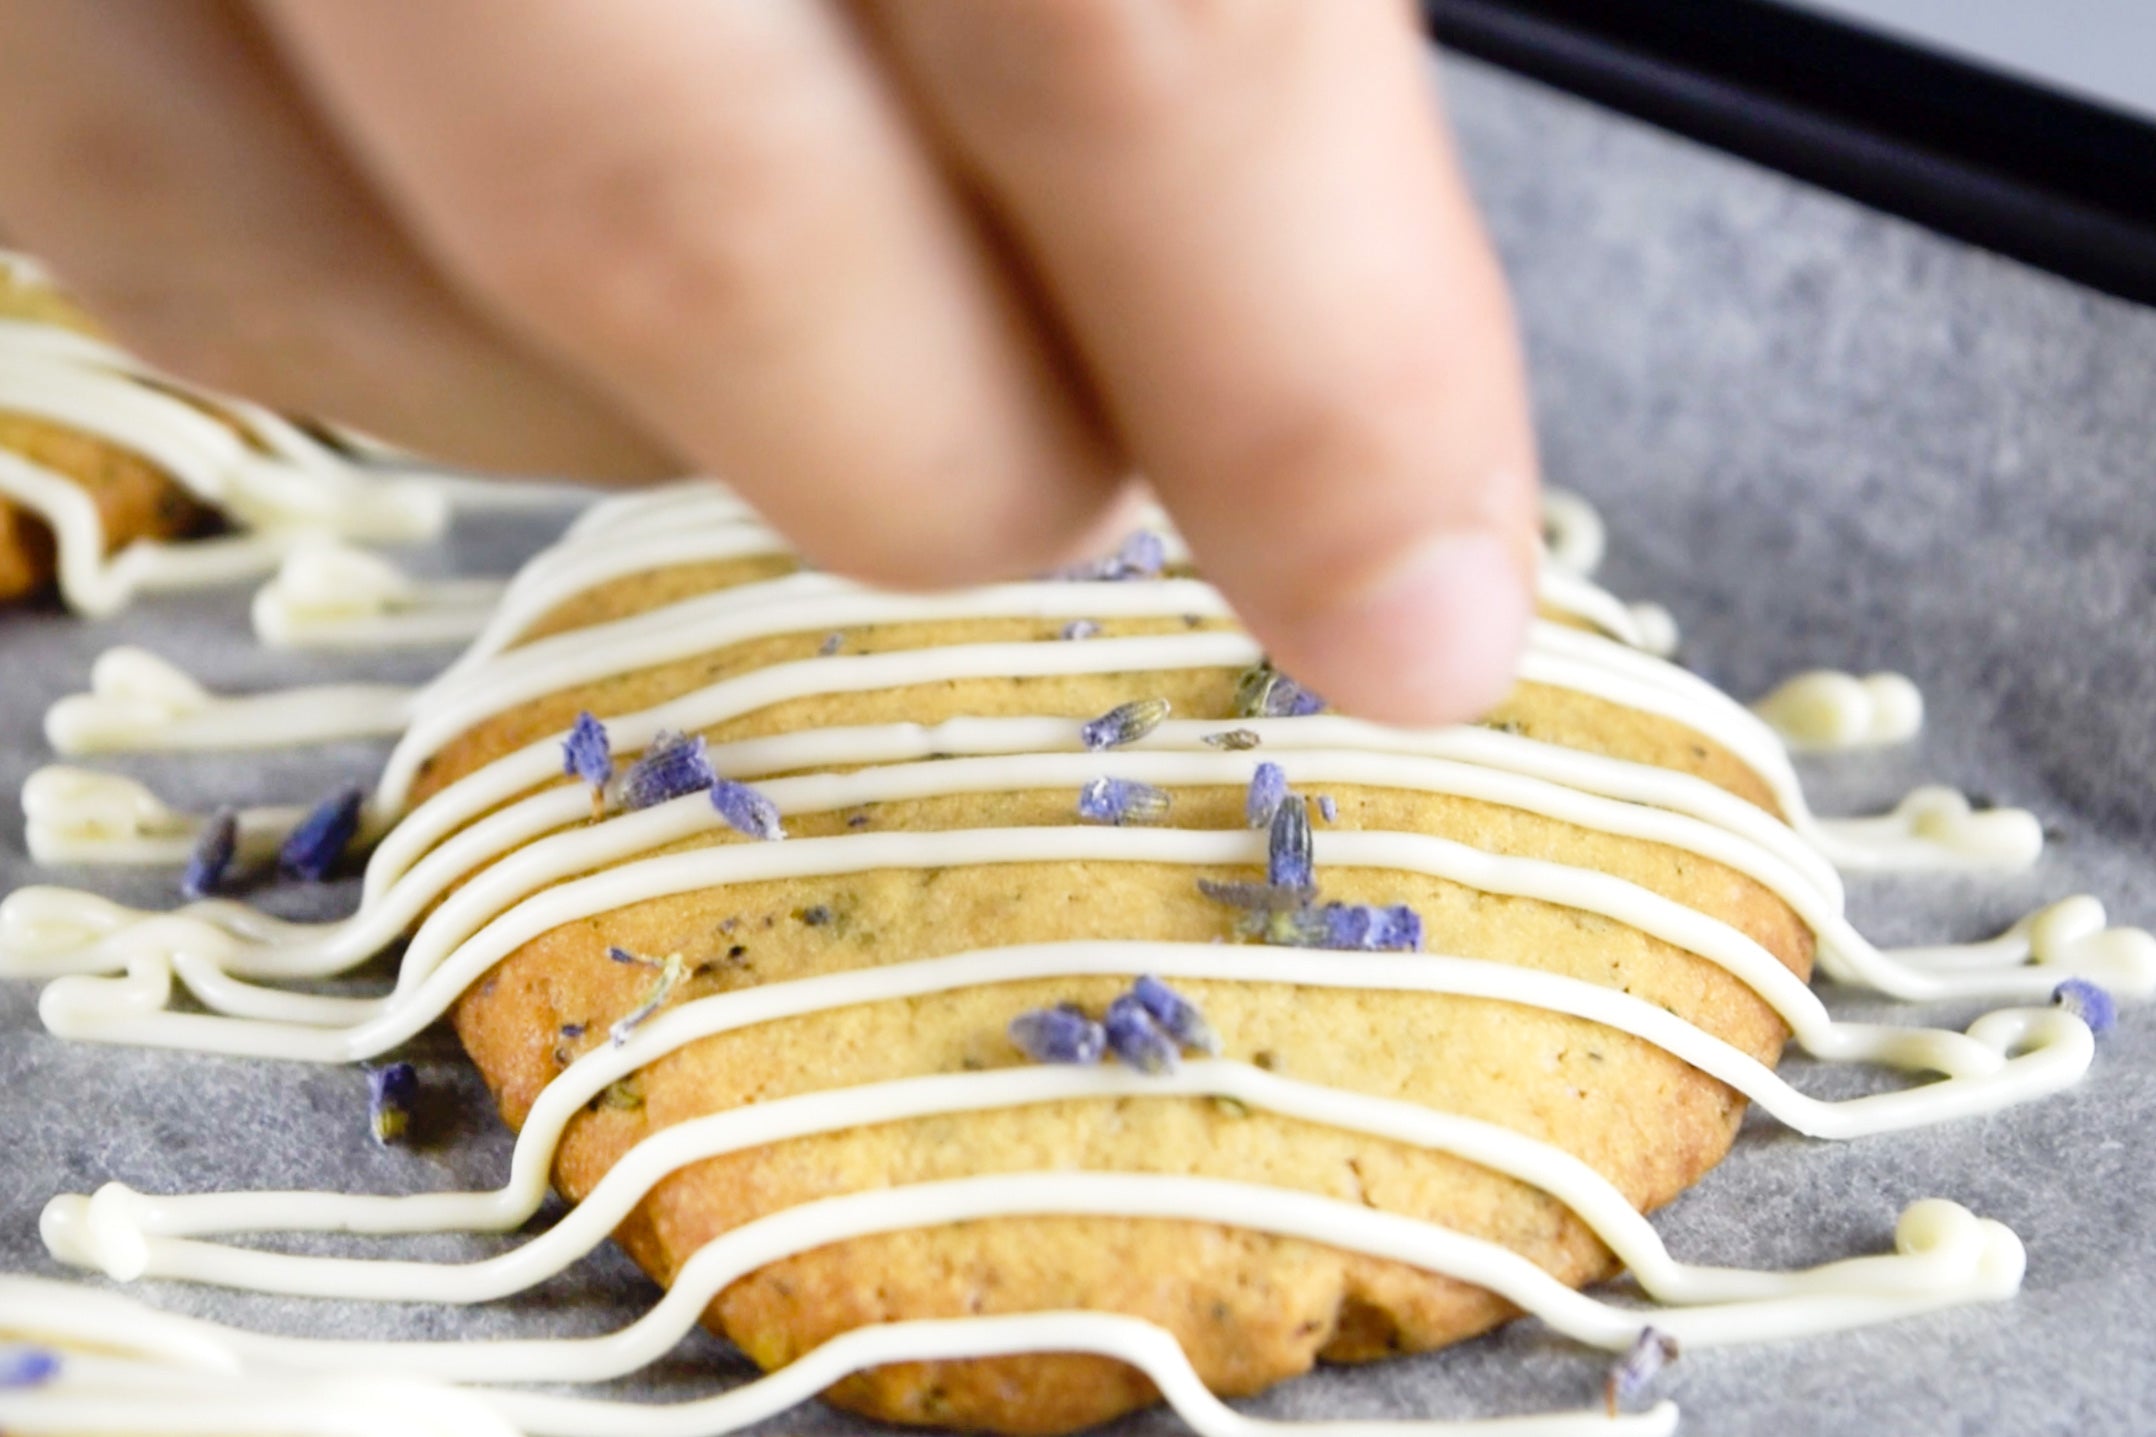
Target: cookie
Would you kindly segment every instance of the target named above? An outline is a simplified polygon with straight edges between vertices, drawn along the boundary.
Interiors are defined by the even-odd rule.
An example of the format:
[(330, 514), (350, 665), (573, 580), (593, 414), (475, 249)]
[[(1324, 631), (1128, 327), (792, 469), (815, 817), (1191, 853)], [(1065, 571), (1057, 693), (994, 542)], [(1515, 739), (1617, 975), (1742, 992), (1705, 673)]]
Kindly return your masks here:
[[(84, 431), (9, 408), (5, 371), (0, 369), (0, 454), (12, 455), (75, 483), (90, 496), (103, 531), (106, 554), (116, 554), (140, 539), (167, 540), (203, 534), (216, 526), (219, 517), (151, 458)], [(0, 494), (0, 602), (16, 600), (48, 588), (56, 576), (57, 547), (51, 526), (28, 507)], [(0, 264), (0, 321), (55, 328), (95, 339), (95, 324), (58, 290), (21, 271)]]
[[(1217, 1223), (1114, 1216), (998, 1216), (837, 1242), (768, 1264), (720, 1293), (705, 1320), (768, 1369), (868, 1323), (1076, 1309), (1132, 1314), (1171, 1332), (1214, 1392), (1248, 1395), (1323, 1361), (1361, 1361), (1448, 1345), (1516, 1315), (1491, 1293), (1411, 1266), (1239, 1227), (1226, 1211)], [(918, 863), (709, 886), (620, 906), (546, 930), (499, 962), (454, 1008), (456, 1029), (514, 1127), (545, 1085), (654, 993), (649, 961), (678, 953), (685, 976), (665, 1003), (980, 949), (1093, 938), (1235, 943), (1247, 930), (1195, 881), (1251, 882), (1247, 865), (998, 856), (997, 861)], [(1160, 1095), (947, 1113), (797, 1138), (695, 1163), (658, 1183), (616, 1237), (663, 1284), (710, 1241), (753, 1220), (839, 1195), (995, 1173), (1095, 1170), (1207, 1177), (1315, 1193), (1442, 1225), (1502, 1245), (1572, 1286), (1609, 1276), (1611, 1255), (1567, 1206), (1534, 1187), (1443, 1153), (1202, 1097)], [(1445, 994), (1206, 979), (1177, 983), (1219, 1033), (1223, 1057), (1302, 1080), (1482, 1119), (1540, 1139), (1592, 1165), (1641, 1211), (1670, 1201), (1724, 1156), (1744, 1109), (1735, 1092), (1656, 1045), (1595, 1022), (1524, 1004)], [(705, 1115), (802, 1094), (917, 1075), (997, 1071), (1027, 1062), (1006, 1034), (1018, 1014), (1070, 1003), (1098, 1016), (1130, 980), (1096, 976), (1011, 982), (814, 1012), (691, 1042), (648, 1065), (570, 1126), (554, 1167), (557, 1188), (579, 1200), (641, 1139)], [(1594, 911), (1398, 867), (1324, 867), (1326, 900), (1413, 907), (1426, 951), (1533, 969), (1632, 994), (1772, 1065), (1788, 1031), (1754, 989), (1708, 959)], [(1808, 976), (1814, 939), (1788, 905), (1752, 879), (1699, 855), (1490, 802), (1386, 783), (1317, 785), (1335, 815), (1321, 834), (1434, 836), (1483, 852), (1613, 875), (1747, 934), (1793, 975)], [(727, 680), (819, 660), (1064, 641), (1059, 618), (972, 616), (852, 627), (754, 637), (515, 703), (444, 744), (419, 772), (414, 802), (568, 727), (579, 711), (610, 721)], [(1238, 665), (946, 678), (785, 697), (696, 730), (710, 745), (863, 726), (1022, 716), (1089, 719), (1134, 700), (1166, 699), (1177, 718), (1239, 725)], [(1018, 1433), (1068, 1432), (1147, 1404), (1156, 1393), (1136, 1371), (1100, 1356), (1033, 1354), (885, 1366), (839, 1382), (829, 1399), (881, 1420)], [(1485, 722), (1506, 734), (1701, 778), (1772, 814), (1769, 789), (1737, 755), (1673, 718), (1560, 684), (1527, 680)], [(923, 795), (788, 818), (788, 840), (1064, 828), (1076, 823), (1071, 785)], [(527, 629), (524, 644), (784, 574), (792, 561), (767, 556), (653, 571), (596, 586)], [(1248, 796), (1241, 782), (1174, 786), (1162, 830), (1243, 830)], [(1101, 619), (1097, 640), (1233, 631), (1226, 619), (1174, 615)], [(666, 853), (756, 841), (723, 830), (678, 840)]]

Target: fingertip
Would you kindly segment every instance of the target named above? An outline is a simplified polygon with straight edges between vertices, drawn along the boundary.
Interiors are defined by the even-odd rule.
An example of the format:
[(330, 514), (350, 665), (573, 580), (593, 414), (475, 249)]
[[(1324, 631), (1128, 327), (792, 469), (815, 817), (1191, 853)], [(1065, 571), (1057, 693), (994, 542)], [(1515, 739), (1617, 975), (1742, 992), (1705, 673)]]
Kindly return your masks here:
[(1368, 582), (1319, 607), (1281, 615), (1252, 614), (1253, 626), (1280, 666), (1326, 697), (1334, 708), (1357, 717), (1407, 726), (1432, 726), (1471, 720), (1493, 707), (1511, 689), (1534, 610), (1531, 568), (1511, 536), (1483, 526), (1437, 530)]

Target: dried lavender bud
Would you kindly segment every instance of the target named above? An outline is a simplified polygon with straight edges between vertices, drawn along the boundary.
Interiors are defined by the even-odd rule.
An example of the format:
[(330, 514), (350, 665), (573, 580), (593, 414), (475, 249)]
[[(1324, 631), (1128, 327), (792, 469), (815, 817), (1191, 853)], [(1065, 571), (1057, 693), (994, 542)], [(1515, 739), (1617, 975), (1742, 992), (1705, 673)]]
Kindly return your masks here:
[(1650, 1326), (1642, 1328), (1632, 1347), (1612, 1365), (1605, 1380), (1604, 1393), (1608, 1415), (1614, 1418), (1621, 1412), (1638, 1404), (1650, 1391), (1655, 1378), (1667, 1364), (1677, 1359), (1681, 1351), (1677, 1339)]
[(563, 766), (566, 775), (580, 779), (595, 790), (600, 790), (611, 780), (614, 770), (609, 737), (602, 723), (587, 710), (578, 714), (563, 744)]
[(1165, 543), (1161, 536), (1148, 530), (1139, 530), (1129, 536), (1115, 554), (1056, 571), (1051, 578), (1072, 582), (1117, 582), (1158, 577), (1164, 567), (1166, 558)]
[(1305, 802), (1300, 796), (1289, 794), (1280, 801), (1271, 817), (1268, 847), (1268, 882), (1274, 887), (1308, 894), (1315, 892), (1313, 841)]
[(1270, 913), (1254, 930), (1264, 941), (1277, 945), (1352, 951), (1418, 951), (1423, 937), (1420, 915), (1408, 905), (1373, 905), (1329, 903)]
[(358, 785), (347, 785), (318, 804), (287, 837), (280, 850), (279, 866), (287, 874), (307, 881), (322, 882), (334, 871), (358, 830), (364, 794)]
[(1166, 791), (1147, 783), (1101, 776), (1086, 783), (1080, 791), (1077, 808), (1080, 817), (1091, 821), (1118, 825), (1155, 822), (1165, 815), (1172, 800)]
[[(656, 965), (660, 970), (658, 977), (642, 1002), (633, 1010), (609, 1027), (609, 1042), (616, 1047), (626, 1044), (636, 1031), (655, 1014), (688, 976), (688, 967), (682, 955), (675, 952)], [(644, 963), (649, 966), (648, 960), (632, 960)], [(611, 956), (621, 950), (609, 950)]]
[(1067, 1007), (1025, 1011), (1012, 1019), (1007, 1030), (1009, 1038), (1018, 1049), (1034, 1062), (1085, 1065), (1097, 1063), (1106, 1051), (1107, 1039), (1103, 1025), (1080, 1012)]
[(1152, 698), (1125, 703), (1082, 725), (1080, 731), (1082, 742), (1088, 750), (1099, 751), (1122, 746), (1138, 741), (1158, 727), (1168, 716), (1171, 706), (1166, 699)]
[(2098, 984), (2079, 978), (2069, 978), (2054, 988), (2053, 1001), (2078, 1017), (2098, 1036), (2107, 1034), (2115, 1028), (2117, 1021), (2117, 1004), (2112, 994)]
[(709, 787), (717, 778), (706, 755), (706, 741), (701, 735), (692, 737), (671, 731), (663, 731), (656, 735), (641, 757), (625, 772), (618, 789), (622, 808), (633, 811), (649, 808)]
[(810, 927), (828, 925), (835, 915), (828, 905), (818, 904), (806, 908), (800, 912), (801, 921)]
[(185, 900), (196, 901), (211, 896), (223, 883), (236, 853), (238, 826), (237, 810), (221, 806), (203, 826), (198, 834), (179, 885), (180, 894)]
[(1103, 1022), (1108, 1046), (1125, 1064), (1148, 1074), (1172, 1073), (1178, 1065), (1179, 1053), (1175, 1042), (1134, 994), (1125, 992), (1110, 1003)]
[(1288, 787), (1284, 772), (1279, 765), (1271, 762), (1261, 762), (1255, 767), (1246, 798), (1246, 824), (1253, 829), (1269, 827), (1288, 792)]
[(1157, 978), (1150, 975), (1142, 975), (1134, 983), (1130, 994), (1169, 1036), (1184, 1047), (1197, 1049), (1209, 1054), (1217, 1054), (1220, 1048), (1219, 1039), (1195, 1005)]
[(656, 969), (662, 966), (661, 961), (644, 958), (620, 946), (608, 946), (607, 957), (616, 964), (647, 967)]
[(830, 656), (836, 654), (843, 645), (845, 638), (843, 632), (834, 632), (827, 635), (822, 641), (818, 649), (819, 656)]
[(1097, 622), (1090, 619), (1081, 618), (1070, 621), (1060, 631), (1059, 638), (1066, 641), (1079, 641), (1097, 636), (1101, 631), (1101, 627)]
[(1332, 795), (1320, 795), (1316, 800), (1319, 811), (1324, 821), (1329, 824), (1336, 823), (1338, 816), (1337, 803)]
[(1261, 742), (1261, 735), (1244, 727), (1220, 732), (1204, 735), (1202, 741), (1210, 746), (1231, 751), (1244, 751), (1258, 747)]
[(39, 1387), (51, 1382), (59, 1376), (63, 1359), (53, 1350), (32, 1346), (0, 1347), (0, 1391), (21, 1390)]
[(1115, 571), (1112, 576), (1115, 580), (1149, 579), (1157, 577), (1165, 568), (1166, 550), (1164, 539), (1156, 532), (1140, 529), (1129, 536), (1111, 561)]
[(752, 786), (721, 776), (710, 784), (710, 800), (715, 811), (734, 829), (755, 839), (773, 841), (785, 838), (778, 807)]
[(587, 1030), (586, 1025), (581, 1023), (562, 1024), (558, 1031), (561, 1037), (574, 1041), (582, 1038)]
[(401, 1142), (407, 1134), (419, 1090), (418, 1074), (409, 1062), (395, 1062), (368, 1070), (370, 1127), (373, 1138), (378, 1144), (386, 1146)]
[(1277, 669), (1267, 660), (1245, 671), (1238, 682), (1234, 705), (1238, 715), (1246, 717), (1295, 717), (1308, 716), (1322, 711), (1326, 705), (1323, 699)]
[(1278, 888), (1266, 883), (1222, 881), (1200, 878), (1197, 882), (1198, 889), (1206, 896), (1227, 905), (1253, 913), (1285, 912), (1303, 906), (1307, 900), (1307, 893)]

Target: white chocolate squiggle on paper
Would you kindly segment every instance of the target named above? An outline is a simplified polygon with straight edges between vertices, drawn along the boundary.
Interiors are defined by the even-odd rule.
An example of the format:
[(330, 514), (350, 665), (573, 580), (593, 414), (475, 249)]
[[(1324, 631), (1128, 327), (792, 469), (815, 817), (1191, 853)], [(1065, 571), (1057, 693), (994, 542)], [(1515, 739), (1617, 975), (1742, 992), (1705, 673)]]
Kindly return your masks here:
[[(122, 608), (138, 594), (225, 584), (257, 575), (335, 540), (402, 545), (437, 537), (458, 508), (582, 505), (591, 496), (568, 486), (466, 480), (416, 465), (361, 465), (257, 404), (199, 390), (95, 339), (58, 326), (0, 319), (0, 412), (21, 415), (89, 435), (143, 458), (233, 525), (231, 534), (169, 542), (140, 539), (111, 555), (104, 523), (88, 491), (68, 475), (0, 450), (0, 496), (34, 513), (54, 534), (57, 586), (66, 605), (83, 615), (104, 616)], [(3, 262), (16, 282), (43, 284), (37, 266), (9, 255)]]
[[(701, 1037), (839, 1008), (1042, 978), (1124, 974), (1438, 994), (1572, 1015), (1664, 1049), (1802, 1133), (1836, 1139), (1905, 1129), (2034, 1099), (2077, 1081), (2094, 1053), (2089, 1027), (2060, 1007), (2006, 1007), (1961, 1031), (1841, 1023), (1764, 947), (1736, 927), (1601, 871), (1401, 832), (1323, 830), (1314, 836), (1320, 869), (1410, 872), (1596, 914), (1710, 961), (1753, 989), (1812, 1055), (1936, 1075), (1915, 1086), (1834, 1102), (1811, 1099), (1708, 1031), (1617, 989), (1522, 967), (1441, 956), (1107, 940), (980, 950), (758, 986), (686, 1002), (573, 1063), (538, 1095), (501, 1190), (389, 1198), (301, 1192), (147, 1196), (116, 1185), (49, 1203), (40, 1230), (54, 1256), (122, 1280), (173, 1278), (291, 1294), (470, 1303), (522, 1292), (588, 1253), (667, 1174), (717, 1154), (870, 1124), (1055, 1101), (1211, 1098), (1462, 1157), (1541, 1189), (1581, 1217), (1630, 1269), (1655, 1308), (1618, 1308), (1565, 1287), (1507, 1249), (1413, 1218), (1307, 1193), (1190, 1176), (1018, 1172), (850, 1194), (774, 1213), (725, 1234), (692, 1257), (657, 1307), (622, 1332), (575, 1340), (368, 1344), (257, 1336), (108, 1305), (117, 1358), (69, 1358), (54, 1386), (0, 1397), (0, 1427), (80, 1433), (91, 1420), (159, 1421), (176, 1391), (208, 1413), (296, 1412), (354, 1370), (400, 1372), (507, 1431), (574, 1434), (722, 1433), (782, 1410), (848, 1372), (883, 1363), (1018, 1352), (1095, 1351), (1140, 1365), (1203, 1437), (1273, 1433), (1209, 1395), (1168, 1333), (1130, 1317), (1071, 1312), (882, 1325), (845, 1334), (782, 1370), (714, 1398), (662, 1408), (481, 1389), (488, 1383), (607, 1380), (661, 1359), (727, 1283), (789, 1255), (866, 1234), (1026, 1213), (1217, 1220), (1410, 1264), (1491, 1289), (1587, 1346), (1623, 1351), (1649, 1324), (1693, 1347), (1798, 1336), (2013, 1295), (2025, 1260), (2014, 1234), (1951, 1203), (1926, 1199), (1903, 1212), (1893, 1253), (1776, 1274), (1680, 1263), (1606, 1178), (1554, 1146), (1503, 1127), (1213, 1059), (1155, 1078), (1113, 1069), (1022, 1068), (904, 1078), (775, 1099), (665, 1128), (632, 1148), (561, 1224), (498, 1257), (466, 1266), (284, 1254), (204, 1240), (247, 1232), (512, 1231), (537, 1210), (566, 1124), (611, 1083)], [(328, 1062), (380, 1054), (415, 1034), (501, 959), (543, 932), (656, 897), (773, 878), (957, 865), (1076, 861), (1262, 867), (1265, 836), (1249, 831), (1069, 827), (877, 832), (769, 843), (733, 841), (702, 793), (591, 823), (586, 792), (561, 783), (558, 736), (501, 757), (408, 809), (419, 766), (477, 723), (520, 702), (754, 638), (953, 618), (1224, 618), (1218, 594), (1194, 580), (1008, 585), (951, 596), (887, 596), (814, 573), (743, 585), (519, 646), (520, 633), (566, 599), (633, 572), (775, 552), (773, 537), (722, 488), (692, 487), (596, 505), (510, 585), (463, 657), (423, 690), (355, 686), (223, 699), (150, 656), (118, 651), (49, 720), (59, 747), (207, 747), (283, 734), (401, 733), (369, 815), (382, 835), (353, 918), (293, 925), (219, 899), (156, 915), (56, 889), (26, 889), (0, 904), (0, 971), (54, 974), (39, 1009), (53, 1031), (84, 1038)], [(1468, 798), (1700, 856), (1772, 891), (1813, 931), (1825, 972), (1902, 996), (2042, 999), (2066, 973), (2095, 974), (2129, 995), (2156, 990), (2156, 939), (2109, 926), (2094, 899), (2067, 899), (1983, 943), (1882, 952), (1847, 924), (1837, 866), (2002, 866), (2034, 858), (2014, 815), (1972, 813), (1958, 795), (1932, 792), (1876, 820), (1817, 820), (1807, 810), (1783, 740), (1743, 707), (1657, 657), (1675, 631), (1584, 582), (1601, 539), (1576, 513), (1554, 526), (1543, 603), (1601, 631), (1538, 623), (1522, 677), (1670, 719), (1714, 740), (1757, 775), (1791, 825), (1701, 779), (1481, 728), (1401, 732), (1333, 716), (1245, 720), (1261, 751), (1218, 752), (1205, 741), (1230, 723), (1174, 719), (1112, 754), (1085, 751), (1076, 718), (1042, 715), (814, 729), (714, 746), (710, 759), (792, 816), (970, 792), (1070, 791), (1099, 773), (1176, 789), (1244, 786), (1262, 756), (1293, 784), (1400, 789)], [(779, 662), (606, 722), (623, 761), (667, 728), (699, 730), (792, 698), (986, 677), (1241, 668), (1260, 656), (1240, 633), (1200, 632), (969, 645)], [(170, 862), (200, 825), (133, 781), (53, 768), (34, 777), (25, 801), (39, 852)], [(357, 565), (351, 606), (300, 561), (267, 607), (357, 637), (414, 594), (393, 571)], [(1589, 1410), (1489, 1423), (1346, 1423), (1367, 1434), (1670, 1432), (1677, 1414), (1667, 1403), (1614, 1421)], [(280, 988), (349, 970), (410, 931), (395, 987), (376, 999)], [(0, 1281), (0, 1332), (32, 1335), (41, 1286)], [(242, 814), (241, 848), (260, 853), (296, 821), (292, 810)], [(176, 984), (209, 1011), (173, 1011)]]

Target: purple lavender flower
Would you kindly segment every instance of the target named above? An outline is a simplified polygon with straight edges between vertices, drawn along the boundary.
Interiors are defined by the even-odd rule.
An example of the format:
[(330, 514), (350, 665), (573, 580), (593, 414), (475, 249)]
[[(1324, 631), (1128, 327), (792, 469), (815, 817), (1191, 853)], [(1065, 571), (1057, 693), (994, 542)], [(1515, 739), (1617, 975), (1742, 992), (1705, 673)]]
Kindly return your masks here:
[(1209, 1054), (1217, 1054), (1220, 1048), (1218, 1037), (1194, 1004), (1156, 977), (1142, 974), (1134, 983), (1130, 993), (1168, 1036), (1184, 1047), (1197, 1049)]
[(1420, 914), (1407, 905), (1368, 905), (1331, 902), (1297, 909), (1274, 916), (1265, 929), (1266, 940), (1277, 944), (1348, 951), (1418, 951), (1423, 938)]
[(1073, 582), (1117, 582), (1156, 578), (1165, 567), (1166, 557), (1165, 543), (1160, 535), (1148, 530), (1139, 530), (1129, 536), (1115, 554), (1056, 571), (1052, 578)]
[(831, 656), (837, 653), (844, 644), (845, 638), (843, 632), (834, 632), (827, 635), (820, 644), (817, 652), (819, 656)]
[(185, 900), (196, 901), (209, 897), (223, 884), (236, 853), (238, 830), (238, 811), (228, 806), (219, 808), (199, 831), (179, 885), (180, 894)]
[(1134, 993), (1125, 993), (1112, 1001), (1106, 1012), (1103, 1024), (1108, 1046), (1125, 1064), (1148, 1074), (1172, 1073), (1179, 1063), (1179, 1052), (1175, 1042)]
[(1101, 631), (1101, 626), (1094, 620), (1083, 618), (1071, 620), (1061, 629), (1059, 638), (1066, 641), (1079, 641), (1097, 636)]
[(1145, 737), (1167, 718), (1171, 708), (1169, 701), (1159, 698), (1150, 698), (1122, 704), (1083, 724), (1080, 731), (1082, 742), (1088, 750), (1099, 751), (1127, 745)]
[(358, 785), (347, 785), (320, 802), (287, 837), (280, 850), (279, 867), (292, 876), (311, 882), (323, 881), (334, 871), (358, 831), (364, 794)]
[(1259, 747), (1262, 737), (1254, 731), (1246, 728), (1237, 728), (1205, 735), (1201, 741), (1212, 747), (1233, 751), (1243, 751)]
[(2107, 1034), (2115, 1028), (2117, 1021), (2117, 1004), (2112, 994), (2100, 985), (2081, 978), (2068, 978), (2054, 988), (2053, 1001), (2078, 1017), (2098, 1036)]
[(1154, 531), (1141, 529), (1130, 535), (1113, 558), (1116, 580), (1151, 579), (1162, 573), (1166, 563), (1166, 547), (1162, 536)]
[(710, 783), (710, 800), (715, 811), (734, 829), (755, 839), (773, 841), (785, 838), (778, 808), (772, 801), (750, 785), (719, 776)]
[(1659, 1372), (1680, 1355), (1679, 1343), (1673, 1337), (1650, 1326), (1642, 1328), (1632, 1347), (1612, 1365), (1605, 1380), (1604, 1393), (1608, 1415), (1613, 1418), (1646, 1398)]
[(0, 1347), (0, 1391), (36, 1388), (51, 1382), (59, 1376), (62, 1366), (62, 1357), (56, 1352), (46, 1348), (24, 1345)]
[(1320, 813), (1324, 821), (1329, 824), (1336, 823), (1338, 818), (1338, 810), (1335, 798), (1331, 795), (1319, 795), (1316, 801)]
[(1246, 824), (1252, 828), (1268, 828), (1288, 792), (1285, 773), (1277, 763), (1261, 762), (1256, 766), (1248, 788), (1246, 800)]
[(614, 773), (610, 739), (602, 723), (588, 711), (582, 711), (577, 716), (562, 746), (564, 772), (568, 776), (580, 779), (595, 790), (603, 789)]
[(1155, 822), (1165, 815), (1171, 803), (1171, 796), (1164, 790), (1146, 783), (1104, 776), (1089, 781), (1080, 790), (1077, 808), (1079, 816), (1090, 821), (1117, 825)]
[(1268, 846), (1268, 882), (1273, 887), (1309, 895), (1315, 892), (1313, 841), (1305, 802), (1299, 795), (1288, 794), (1281, 799), (1271, 816)]
[(701, 736), (689, 736), (673, 731), (661, 731), (624, 775), (619, 786), (619, 798), (624, 809), (634, 811), (649, 808), (711, 786), (716, 776), (706, 755), (706, 740)]
[(610, 949), (608, 955), (618, 961), (628, 961), (658, 968), (659, 974), (650, 990), (636, 1008), (610, 1026), (608, 1036), (611, 1045), (619, 1047), (627, 1043), (637, 1030), (654, 1015), (688, 976), (688, 966), (681, 953), (675, 953), (656, 963), (629, 955), (621, 956), (624, 950)]
[(375, 1141), (384, 1147), (400, 1142), (406, 1137), (419, 1091), (419, 1081), (415, 1068), (408, 1062), (395, 1062), (368, 1070), (370, 1130)]
[(1318, 713), (1326, 707), (1326, 701), (1274, 667), (1268, 659), (1245, 671), (1239, 680), (1235, 700), (1236, 713), (1245, 717), (1301, 717)]
[(1106, 1051), (1107, 1039), (1103, 1025), (1071, 1006), (1025, 1011), (1011, 1020), (1007, 1032), (1014, 1046), (1035, 1062), (1086, 1065), (1098, 1063)]

